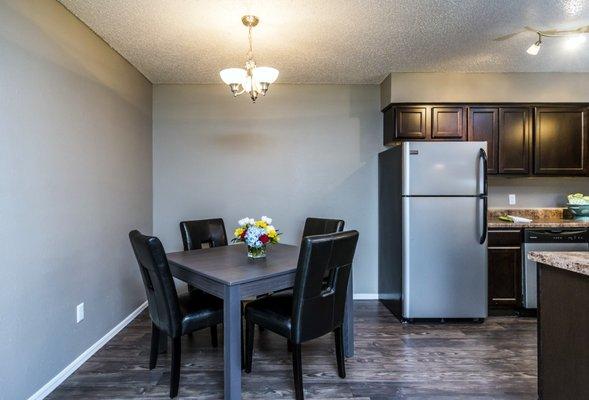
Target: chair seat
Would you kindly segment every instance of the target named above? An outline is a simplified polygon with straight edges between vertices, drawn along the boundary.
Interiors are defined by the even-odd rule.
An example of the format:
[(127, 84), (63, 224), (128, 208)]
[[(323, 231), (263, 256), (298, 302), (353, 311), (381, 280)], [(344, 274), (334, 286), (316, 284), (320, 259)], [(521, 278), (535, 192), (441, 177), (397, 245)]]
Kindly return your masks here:
[(287, 338), (290, 338), (291, 334), (293, 302), (292, 292), (288, 293), (279, 293), (268, 296), (249, 302), (245, 308), (246, 317), (254, 323), (264, 327), (274, 332)]
[(223, 317), (223, 301), (215, 296), (199, 291), (192, 291), (178, 296), (179, 307), (183, 317), (181, 322), (182, 326), (182, 334), (186, 334), (211, 326), (222, 323)]

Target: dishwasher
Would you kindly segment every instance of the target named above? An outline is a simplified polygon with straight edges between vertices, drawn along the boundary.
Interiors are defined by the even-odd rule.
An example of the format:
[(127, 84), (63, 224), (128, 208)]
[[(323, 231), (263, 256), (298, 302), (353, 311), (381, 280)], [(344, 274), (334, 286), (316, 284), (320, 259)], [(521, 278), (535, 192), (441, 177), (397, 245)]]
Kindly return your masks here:
[(537, 309), (537, 266), (536, 262), (529, 260), (527, 254), (531, 251), (589, 251), (589, 229), (585, 228), (553, 229), (535, 229), (529, 228), (524, 230), (524, 238), (522, 259), (523, 271), (523, 306), (527, 309)]

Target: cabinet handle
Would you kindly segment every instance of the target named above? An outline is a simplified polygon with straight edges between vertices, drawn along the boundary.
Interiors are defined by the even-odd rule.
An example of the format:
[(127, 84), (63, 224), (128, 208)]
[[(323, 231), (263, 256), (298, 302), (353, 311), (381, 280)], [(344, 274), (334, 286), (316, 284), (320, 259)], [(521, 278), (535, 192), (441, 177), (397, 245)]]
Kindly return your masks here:
[(519, 246), (489, 246), (488, 249), (495, 249), (506, 250), (510, 249), (515, 250), (519, 250), (522, 248)]

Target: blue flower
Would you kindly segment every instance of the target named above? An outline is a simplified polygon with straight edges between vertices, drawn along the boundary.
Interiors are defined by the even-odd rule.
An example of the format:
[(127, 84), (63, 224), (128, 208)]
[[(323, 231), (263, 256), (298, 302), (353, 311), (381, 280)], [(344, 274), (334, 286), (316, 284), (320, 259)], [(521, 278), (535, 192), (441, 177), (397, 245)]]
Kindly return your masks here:
[(260, 248), (264, 245), (259, 239), (262, 235), (266, 234), (266, 229), (255, 226), (250, 226), (247, 231), (244, 240), (247, 246), (255, 248)]

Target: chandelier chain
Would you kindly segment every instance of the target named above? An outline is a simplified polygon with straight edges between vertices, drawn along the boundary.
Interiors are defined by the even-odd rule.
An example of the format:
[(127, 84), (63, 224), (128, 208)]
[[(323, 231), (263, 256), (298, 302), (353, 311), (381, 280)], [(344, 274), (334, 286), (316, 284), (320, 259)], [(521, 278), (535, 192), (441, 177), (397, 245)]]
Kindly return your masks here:
[(249, 26), (248, 31), (249, 49), (247, 56), (248, 60), (253, 60), (253, 49), (252, 30), (252, 26)]

